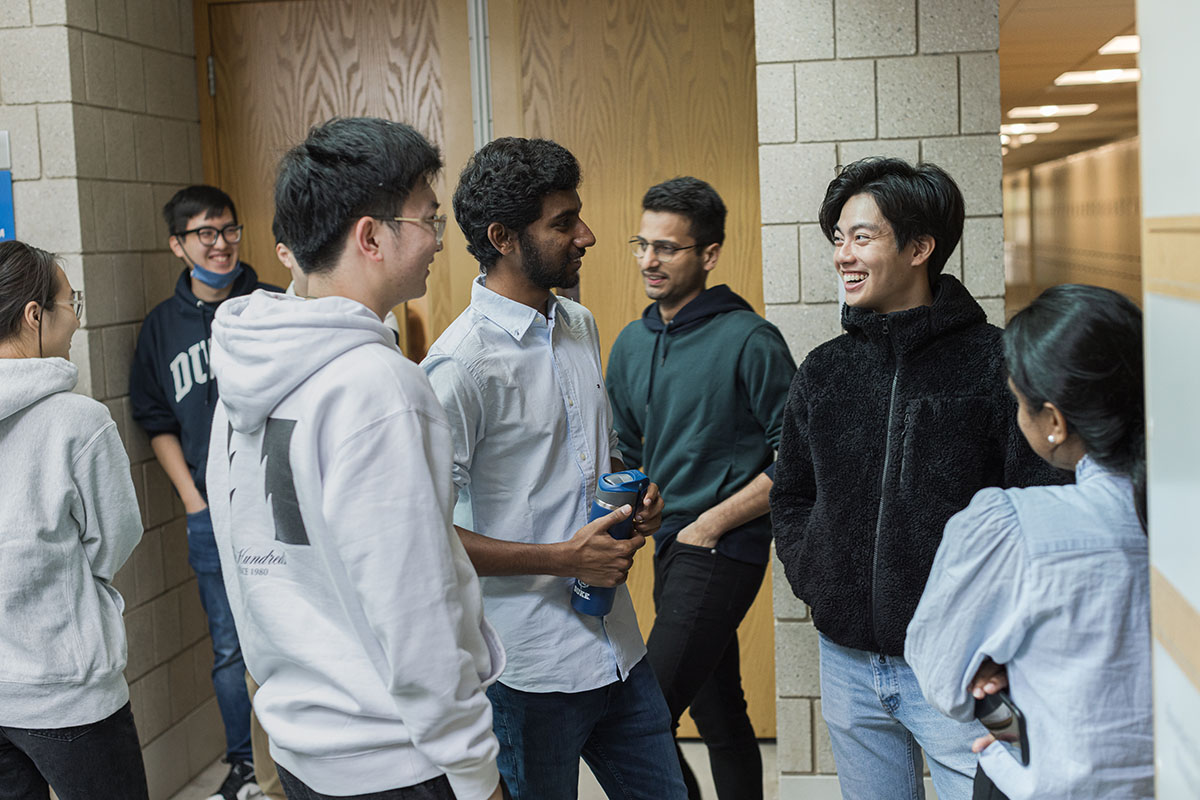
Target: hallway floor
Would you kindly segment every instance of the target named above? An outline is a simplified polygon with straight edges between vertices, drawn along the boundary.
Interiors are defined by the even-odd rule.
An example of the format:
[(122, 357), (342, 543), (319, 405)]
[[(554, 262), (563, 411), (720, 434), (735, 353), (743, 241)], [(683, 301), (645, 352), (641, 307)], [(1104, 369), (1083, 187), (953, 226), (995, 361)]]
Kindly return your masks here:
[[(205, 800), (225, 776), (227, 767), (218, 760), (211, 765), (187, 786), (171, 798), (171, 800)], [(707, 751), (699, 741), (684, 741), (682, 746), (685, 756), (699, 780), (704, 800), (717, 800), (708, 766)], [(764, 772), (764, 800), (778, 800), (778, 782), (776, 776), (776, 746), (774, 742), (763, 742), (760, 746), (762, 751)], [(581, 764), (579, 800), (604, 800), (604, 794), (586, 766)]]

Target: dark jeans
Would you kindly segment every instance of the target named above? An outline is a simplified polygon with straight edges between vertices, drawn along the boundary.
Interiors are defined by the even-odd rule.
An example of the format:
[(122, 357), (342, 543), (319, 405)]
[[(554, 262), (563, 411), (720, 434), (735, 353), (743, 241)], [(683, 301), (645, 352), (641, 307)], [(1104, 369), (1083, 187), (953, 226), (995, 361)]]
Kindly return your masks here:
[(350, 795), (340, 795), (332, 796), (316, 792), (282, 767), (276, 764), (280, 780), (288, 800), (456, 800), (447, 777), (443, 775), (412, 786), (376, 792)]
[(246, 670), (234, 621), (223, 578), (209, 510), (205, 510), (187, 515), (189, 563), (196, 573), (201, 602), (206, 614), (214, 655), (212, 681), (226, 736), (226, 757), (231, 762), (252, 762), (250, 714), (251, 706), (245, 680)]
[(61, 800), (148, 800), (146, 777), (136, 730), (129, 702), (108, 718), (90, 724), (54, 729), (26, 729), (0, 726), (0, 800), (48, 800), (50, 786)]
[(670, 719), (662, 695), (645, 658), (634, 666), (626, 680), (588, 691), (569, 693), (555, 692), (537, 693), (520, 691), (496, 682), (486, 691), (493, 707), (493, 726), (501, 747), (497, 766), (514, 800), (572, 800), (577, 797), (580, 756), (585, 760), (608, 797), (623, 800), (684, 800), (686, 794), (670, 732)]
[[(671, 540), (656, 553), (654, 596), (657, 615), (647, 643), (649, 659), (666, 698), (674, 730), (684, 710), (689, 708), (698, 730), (708, 749), (713, 779), (720, 800), (754, 800), (762, 797), (762, 759), (742, 691), (737, 628), (755, 599), (765, 574), (765, 566), (734, 560), (711, 549)], [(700, 794), (693, 774), (680, 754), (680, 760), (690, 800), (699, 800)]]
[(976, 770), (973, 787), (972, 800), (1008, 800), (1007, 796), (1002, 793), (994, 784), (980, 766)]

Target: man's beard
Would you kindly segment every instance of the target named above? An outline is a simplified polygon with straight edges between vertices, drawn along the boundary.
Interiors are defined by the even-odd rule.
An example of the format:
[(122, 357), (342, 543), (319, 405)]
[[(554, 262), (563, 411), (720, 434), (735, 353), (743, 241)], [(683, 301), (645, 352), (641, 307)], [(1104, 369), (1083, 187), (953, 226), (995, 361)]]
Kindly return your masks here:
[(549, 291), (555, 288), (572, 288), (579, 284), (579, 272), (571, 270), (572, 257), (566, 257), (558, 264), (549, 263), (540, 249), (523, 230), (518, 236), (518, 242), (521, 249), (523, 270), (528, 280), (539, 289)]

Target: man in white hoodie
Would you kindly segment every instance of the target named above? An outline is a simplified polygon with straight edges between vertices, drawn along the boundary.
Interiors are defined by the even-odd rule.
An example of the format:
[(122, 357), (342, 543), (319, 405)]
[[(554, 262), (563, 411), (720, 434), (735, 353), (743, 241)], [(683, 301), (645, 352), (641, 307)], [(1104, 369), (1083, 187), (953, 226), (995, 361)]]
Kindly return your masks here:
[(308, 277), (307, 299), (259, 292), (223, 304), (213, 326), (212, 364), (223, 391), (214, 421), (208, 471), (214, 526), (229, 595), (249, 671), (260, 687), (253, 701), (289, 799), (300, 800), (350, 795), (377, 800), (497, 800), (504, 795), (496, 765), (498, 746), (484, 689), (504, 667), (503, 651), (483, 615), (479, 582), (452, 526), (451, 435), (443, 411), (419, 368), (404, 358), (381, 319), (392, 306), (424, 294), (426, 277), (446, 224), (428, 178), (442, 167), (439, 151), (411, 127), (378, 119), (354, 118), (328, 121), (283, 157), (276, 186), (276, 212), (298, 264)]

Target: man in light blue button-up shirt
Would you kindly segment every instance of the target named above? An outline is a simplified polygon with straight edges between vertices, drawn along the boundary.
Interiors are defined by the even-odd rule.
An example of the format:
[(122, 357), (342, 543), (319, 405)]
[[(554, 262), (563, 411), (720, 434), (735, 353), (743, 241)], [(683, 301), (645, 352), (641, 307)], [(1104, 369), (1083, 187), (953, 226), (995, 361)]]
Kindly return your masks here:
[[(604, 386), (595, 320), (587, 309), (550, 291), (577, 285), (582, 256), (596, 239), (580, 217), (579, 166), (572, 154), (551, 141), (507, 138), (494, 141), (475, 154), (462, 173), (454, 198), (454, 214), (483, 273), (473, 284), (471, 304), (436, 341), (422, 365), (449, 417), (454, 439), (455, 524), (482, 581), (486, 615), (498, 631), (509, 655), (507, 668), (489, 694), (501, 748), (500, 769), (515, 800), (576, 797), (579, 758), (583, 756), (610, 797), (683, 800), (686, 796), (671, 735), (668, 709), (649, 666), (625, 579), (635, 552), (659, 526), (662, 502), (653, 484), (641, 509), (624, 508), (589, 525), (587, 516), (600, 474), (622, 469)], [(619, 585), (613, 610), (603, 619), (579, 614), (570, 605), (571, 584), (576, 577), (594, 585)], [(629, 540), (612, 539), (607, 528), (634, 513), (636, 534)]]

